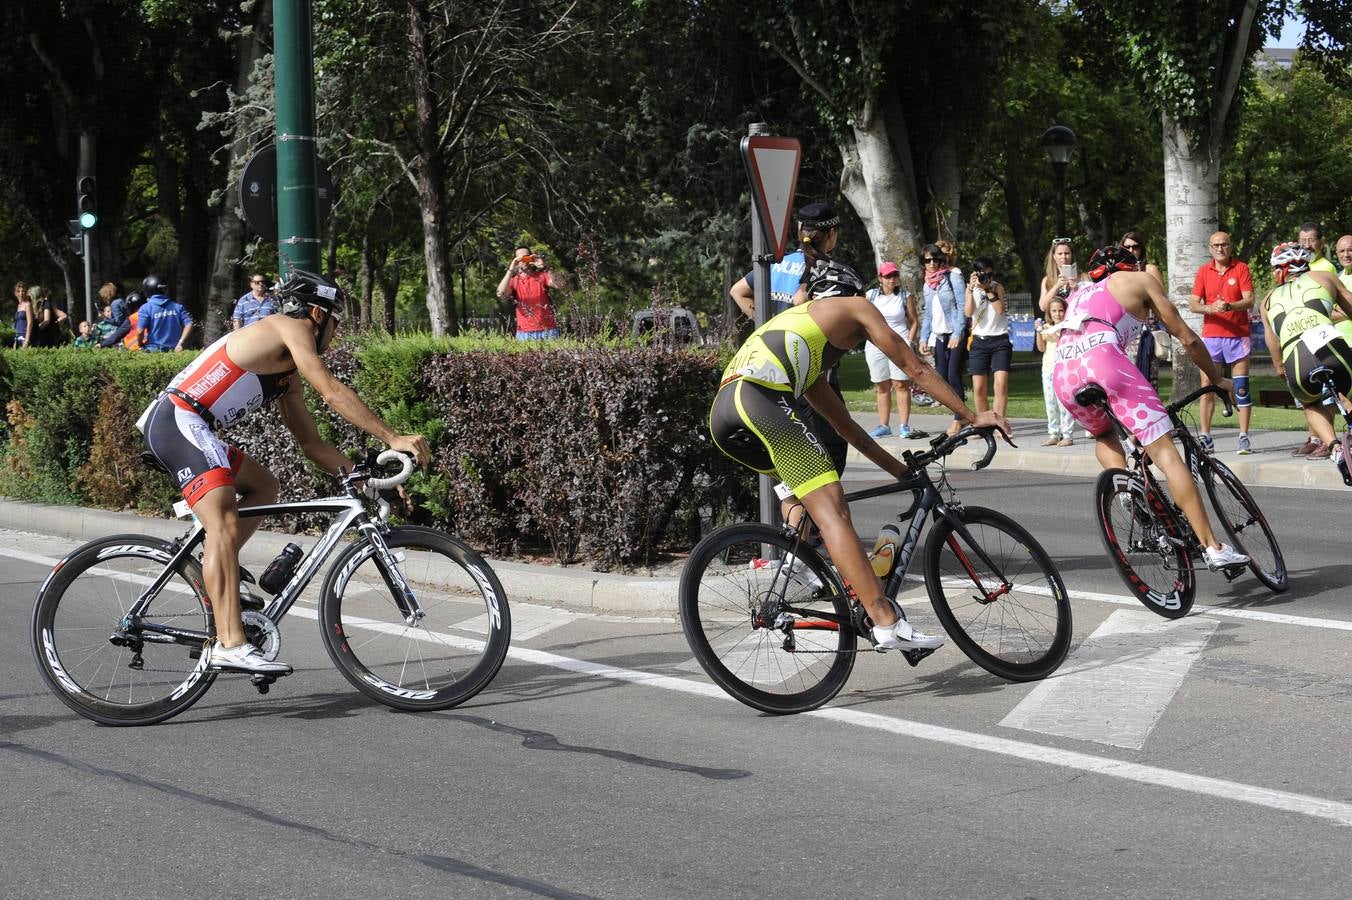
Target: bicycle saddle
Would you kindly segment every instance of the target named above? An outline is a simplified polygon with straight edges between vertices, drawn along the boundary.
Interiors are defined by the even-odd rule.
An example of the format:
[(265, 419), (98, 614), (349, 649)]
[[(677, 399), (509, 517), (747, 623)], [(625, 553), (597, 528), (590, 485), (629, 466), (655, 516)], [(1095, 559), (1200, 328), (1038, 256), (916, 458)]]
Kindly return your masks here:
[(1074, 396), (1075, 402), (1082, 406), (1091, 407), (1107, 403), (1106, 393), (1100, 385), (1092, 383), (1079, 389)]

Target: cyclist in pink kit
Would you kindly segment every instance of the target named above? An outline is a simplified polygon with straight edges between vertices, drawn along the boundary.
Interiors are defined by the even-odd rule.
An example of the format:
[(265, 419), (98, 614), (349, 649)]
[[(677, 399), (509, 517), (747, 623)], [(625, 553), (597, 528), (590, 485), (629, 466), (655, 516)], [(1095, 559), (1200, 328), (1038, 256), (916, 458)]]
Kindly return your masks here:
[(1200, 338), (1183, 321), (1154, 276), (1140, 271), (1138, 258), (1124, 248), (1115, 246), (1100, 249), (1091, 256), (1088, 274), (1092, 282), (1075, 290), (1067, 299), (1067, 311), (1060, 330), (1052, 378), (1057, 397), (1074, 418), (1096, 438), (1096, 457), (1104, 468), (1126, 468), (1126, 455), (1108, 416), (1102, 409), (1085, 407), (1076, 402), (1075, 394), (1088, 384), (1097, 384), (1106, 392), (1114, 415), (1124, 424), (1167, 478), (1170, 491), (1203, 545), (1206, 563), (1214, 569), (1247, 563), (1248, 558), (1216, 539), (1195, 483), (1171, 437), (1172, 423), (1157, 392), (1124, 351), (1145, 325), (1151, 310), (1210, 381), (1228, 392), (1232, 384), (1216, 367)]

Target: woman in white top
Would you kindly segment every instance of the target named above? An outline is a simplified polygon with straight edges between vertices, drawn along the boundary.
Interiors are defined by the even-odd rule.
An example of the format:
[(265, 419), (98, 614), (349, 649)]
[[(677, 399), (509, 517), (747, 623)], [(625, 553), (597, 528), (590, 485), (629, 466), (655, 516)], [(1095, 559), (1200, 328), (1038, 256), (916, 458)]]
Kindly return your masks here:
[(1005, 306), (1005, 287), (995, 279), (994, 262), (986, 256), (973, 259), (973, 270), (966, 286), (964, 313), (972, 320), (972, 338), (968, 360), (968, 370), (972, 380), (975, 407), (979, 411), (987, 409), (987, 383), (994, 381), (994, 409), (1001, 415), (1005, 414), (1008, 402), (1008, 384), (1013, 348), (1009, 334), (1010, 328)]
[[(895, 391), (899, 418), (899, 436), (905, 439), (928, 437), (927, 433), (910, 427), (911, 388), (908, 375), (871, 342), (865, 342), (865, 353), (871, 380), (875, 386), (877, 407), (880, 425), (868, 433), (875, 438), (890, 435), (891, 396)], [(899, 268), (893, 262), (885, 262), (877, 269), (881, 286), (869, 291), (866, 296), (882, 314), (888, 325), (910, 346), (914, 346), (919, 324), (912, 298), (900, 285)]]
[(1041, 292), (1039, 300), (1039, 312), (1046, 314), (1051, 299), (1057, 297), (1065, 300), (1074, 288), (1088, 280), (1079, 271), (1074, 258), (1071, 239), (1062, 237), (1054, 239), (1047, 255), (1045, 265), (1045, 274), (1041, 284)]

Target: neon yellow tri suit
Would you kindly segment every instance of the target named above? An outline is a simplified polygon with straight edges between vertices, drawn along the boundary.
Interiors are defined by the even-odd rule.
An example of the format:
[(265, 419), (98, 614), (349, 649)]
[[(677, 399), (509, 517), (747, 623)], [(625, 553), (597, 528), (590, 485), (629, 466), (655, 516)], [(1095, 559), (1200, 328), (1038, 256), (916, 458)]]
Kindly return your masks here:
[(1340, 392), (1346, 394), (1352, 387), (1352, 347), (1331, 321), (1332, 298), (1328, 291), (1313, 279), (1307, 272), (1275, 288), (1265, 301), (1264, 310), (1277, 336), (1288, 386), (1295, 398), (1307, 403), (1316, 402), (1320, 396), (1320, 386), (1309, 379), (1309, 372), (1320, 366), (1326, 366), (1334, 370), (1334, 382)]
[(816, 300), (791, 308), (771, 318), (748, 338), (728, 365), (711, 409), (709, 427), (716, 446), (732, 459), (759, 472), (779, 477), (800, 499), (819, 487), (838, 481), (843, 459), (835, 461), (819, 435), (803, 418), (802, 411), (809, 408), (802, 395), (848, 351), (830, 344), (824, 332), (808, 313)]

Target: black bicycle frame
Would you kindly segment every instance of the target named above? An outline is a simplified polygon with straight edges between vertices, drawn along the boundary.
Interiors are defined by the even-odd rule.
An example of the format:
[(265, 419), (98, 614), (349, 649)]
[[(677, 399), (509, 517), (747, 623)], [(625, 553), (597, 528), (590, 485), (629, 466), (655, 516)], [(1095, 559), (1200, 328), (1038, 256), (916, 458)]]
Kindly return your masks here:
[[(936, 523), (941, 519), (945, 520), (976, 554), (980, 561), (992, 571), (999, 571), (997, 566), (971, 534), (964, 523), (944, 500), (926, 469), (920, 467), (904, 480), (891, 484), (861, 490), (845, 494), (846, 503), (907, 491), (912, 493), (911, 507), (896, 517), (901, 521), (909, 520), (892, 572), (884, 586), (884, 595), (893, 600), (899, 591), (915, 555), (926, 520), (932, 516)], [(805, 514), (796, 531), (795, 555), (805, 543), (804, 538), (811, 518)], [(1008, 591), (1011, 585), (1003, 577), (1000, 589), (986, 593), (997, 596)], [(811, 614), (834, 621), (835, 615), (812, 609)]]

